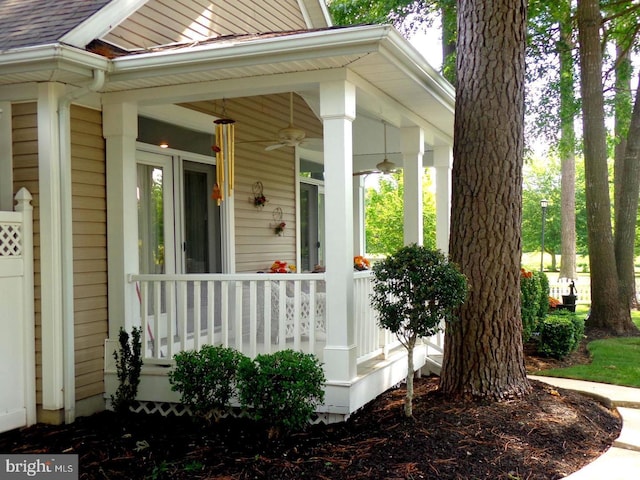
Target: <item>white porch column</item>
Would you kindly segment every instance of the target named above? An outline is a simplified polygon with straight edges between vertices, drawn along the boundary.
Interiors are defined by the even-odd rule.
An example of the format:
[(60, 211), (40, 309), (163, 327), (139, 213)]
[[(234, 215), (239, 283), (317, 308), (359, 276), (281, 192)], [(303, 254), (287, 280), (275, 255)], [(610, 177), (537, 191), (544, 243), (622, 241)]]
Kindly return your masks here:
[(423, 226), (423, 202), (422, 187), (424, 143), (424, 132), (420, 127), (401, 128), (401, 148), (403, 159), (404, 197), (404, 245), (414, 244), (423, 245), (424, 241)]
[(452, 165), (453, 159), (451, 146), (435, 147), (433, 153), (435, 176), (436, 198), (436, 247), (446, 254), (448, 253), (449, 243), (450, 212), (452, 187), (451, 180)]
[(353, 230), (354, 234), (353, 243), (354, 255), (364, 255), (366, 252), (365, 229), (365, 194), (364, 177), (360, 175), (352, 176), (354, 197), (353, 202)]
[(117, 339), (120, 326), (130, 331), (139, 315), (138, 302), (134, 288), (127, 283), (127, 275), (139, 272), (138, 249), (137, 200), (136, 194), (137, 186), (136, 151), (137, 127), (137, 105), (133, 103), (106, 103), (103, 108), (103, 134), (106, 140), (106, 153), (107, 163), (106, 168), (108, 191), (107, 215), (108, 237), (109, 338)]
[(14, 202), (13, 199), (13, 176), (12, 153), (12, 111), (10, 102), (0, 102), (0, 211), (12, 211)]
[(326, 241), (326, 285), (327, 303), (326, 307), (327, 339), (324, 355), (325, 372), (328, 382), (350, 382), (356, 375), (356, 348), (354, 343), (353, 292), (353, 230), (352, 137), (352, 122), (355, 117), (355, 86), (347, 82), (338, 81), (320, 84), (320, 113), (323, 123), (325, 170), (325, 222), (327, 230)]
[(62, 84), (42, 83), (38, 87), (37, 114), (38, 138), (39, 188), (40, 260), (41, 309), (42, 391), (42, 406), (44, 410), (58, 410), (64, 408), (63, 385), (63, 295), (61, 278), (63, 277), (61, 251), (62, 234), (61, 219), (61, 189), (59, 137), (59, 127), (57, 111), (59, 99), (64, 93)]

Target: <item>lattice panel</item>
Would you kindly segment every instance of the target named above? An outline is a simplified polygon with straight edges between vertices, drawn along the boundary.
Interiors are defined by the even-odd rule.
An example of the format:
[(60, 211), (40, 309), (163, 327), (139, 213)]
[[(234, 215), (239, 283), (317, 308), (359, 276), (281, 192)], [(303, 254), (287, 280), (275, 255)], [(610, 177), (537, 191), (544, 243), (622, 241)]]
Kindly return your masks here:
[(22, 256), (22, 235), (21, 224), (7, 223), (0, 223), (0, 257), (5, 257)]
[[(136, 401), (130, 410), (135, 413), (154, 414), (159, 414), (162, 416), (174, 416), (192, 415), (190, 409), (185, 405), (178, 403), (163, 402), (143, 401)], [(325, 424), (338, 423), (346, 420), (350, 416), (341, 414), (315, 413), (309, 421), (310, 424)], [(234, 408), (229, 412), (223, 414), (222, 418), (229, 416), (239, 418), (249, 415), (245, 410), (238, 408)]]

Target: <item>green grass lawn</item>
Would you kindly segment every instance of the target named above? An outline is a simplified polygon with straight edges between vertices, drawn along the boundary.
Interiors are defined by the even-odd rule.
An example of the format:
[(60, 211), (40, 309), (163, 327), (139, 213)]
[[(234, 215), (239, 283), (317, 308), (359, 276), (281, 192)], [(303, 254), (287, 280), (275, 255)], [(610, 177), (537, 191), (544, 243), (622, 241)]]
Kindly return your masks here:
[[(578, 365), (566, 368), (548, 370), (537, 373), (541, 375), (577, 379), (625, 386), (640, 387), (640, 337), (631, 337), (629, 338), (618, 338), (594, 341), (589, 343), (587, 347), (593, 358), (592, 363), (588, 365)], [(634, 322), (640, 329), (640, 312), (633, 310), (632, 317)], [(578, 314), (584, 314), (587, 312), (580, 309)]]

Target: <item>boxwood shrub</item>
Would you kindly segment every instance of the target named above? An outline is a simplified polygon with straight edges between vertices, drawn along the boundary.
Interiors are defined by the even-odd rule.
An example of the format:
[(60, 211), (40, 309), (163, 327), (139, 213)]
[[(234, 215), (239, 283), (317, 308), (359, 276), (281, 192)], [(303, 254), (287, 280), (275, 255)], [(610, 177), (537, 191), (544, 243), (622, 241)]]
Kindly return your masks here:
[(242, 359), (247, 357), (234, 349), (221, 346), (205, 345), (198, 351), (185, 351), (174, 355), (175, 367), (168, 375), (172, 390), (181, 393), (181, 402), (189, 407), (193, 415), (204, 418), (208, 421), (213, 420), (218, 421), (231, 407), (231, 399), (236, 391), (236, 378), (239, 365)]
[(317, 406), (324, 401), (324, 387), (325, 377), (321, 364), (315, 355), (298, 352), (289, 349), (269, 354), (258, 355), (254, 360), (246, 358), (241, 362), (238, 372), (238, 391), (241, 404), (255, 420), (264, 422), (269, 426), (269, 437), (277, 437), (283, 430), (287, 431), (302, 428), (307, 425)]
[(560, 359), (577, 349), (584, 335), (584, 320), (576, 315), (572, 312), (565, 310), (561, 310), (549, 315), (542, 321), (539, 327), (538, 352), (544, 355)]

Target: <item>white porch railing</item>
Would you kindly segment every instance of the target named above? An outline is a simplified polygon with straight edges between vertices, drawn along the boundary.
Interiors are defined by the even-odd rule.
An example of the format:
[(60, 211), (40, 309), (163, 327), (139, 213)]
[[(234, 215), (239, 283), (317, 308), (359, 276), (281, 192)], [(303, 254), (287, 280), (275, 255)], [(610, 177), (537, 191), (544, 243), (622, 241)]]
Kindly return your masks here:
[[(142, 336), (144, 361), (148, 364), (167, 364), (180, 351), (198, 349), (205, 343), (232, 347), (250, 357), (288, 348), (315, 354), (321, 359), (326, 341), (326, 306), (325, 279), (323, 274), (189, 274), (185, 275), (130, 275), (129, 279), (138, 293), (140, 317), (136, 319), (142, 327)], [(371, 272), (355, 272), (354, 277), (354, 316), (358, 357), (358, 363), (385, 352), (397, 343), (394, 337), (378, 328), (370, 303)]]

